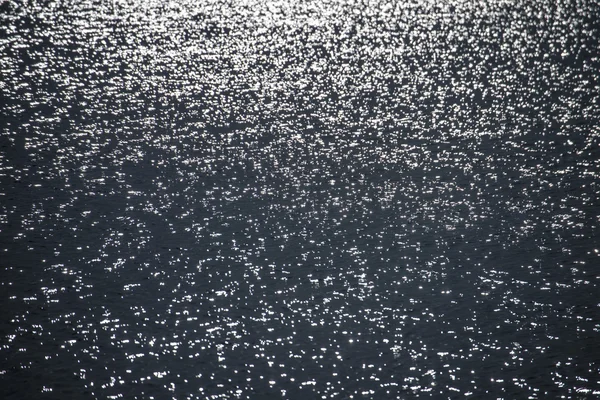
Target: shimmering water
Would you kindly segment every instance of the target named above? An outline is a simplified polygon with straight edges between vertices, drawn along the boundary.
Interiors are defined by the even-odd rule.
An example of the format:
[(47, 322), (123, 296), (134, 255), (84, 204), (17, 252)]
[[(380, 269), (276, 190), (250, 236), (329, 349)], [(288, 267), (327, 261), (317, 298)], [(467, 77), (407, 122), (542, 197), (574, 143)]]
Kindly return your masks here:
[(261, 399), (530, 398), (594, 398), (600, 395), (599, 253), (600, 249), (600, 5), (591, 0), (404, 2), (374, 1), (32, 1), (0, 2), (0, 265), (1, 269), (0, 396), (4, 399), (66, 398), (131, 399)]

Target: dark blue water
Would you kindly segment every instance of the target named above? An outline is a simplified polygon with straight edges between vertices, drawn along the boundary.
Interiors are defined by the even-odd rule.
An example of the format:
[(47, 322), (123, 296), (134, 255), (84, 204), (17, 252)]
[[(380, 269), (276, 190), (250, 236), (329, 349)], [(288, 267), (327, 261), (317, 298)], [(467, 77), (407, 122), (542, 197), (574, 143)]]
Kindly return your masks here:
[(3, 1), (0, 9), (0, 399), (384, 399), (437, 398), (515, 399), (596, 398), (600, 395), (600, 202), (600, 5), (588, 0), (408, 2), (366, 1), (124, 1)]

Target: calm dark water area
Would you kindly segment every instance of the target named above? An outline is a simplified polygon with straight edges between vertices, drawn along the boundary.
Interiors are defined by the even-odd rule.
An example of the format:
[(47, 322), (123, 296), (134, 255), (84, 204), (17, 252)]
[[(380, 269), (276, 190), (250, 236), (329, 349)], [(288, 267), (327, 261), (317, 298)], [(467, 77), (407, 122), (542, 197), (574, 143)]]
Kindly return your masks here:
[(528, 399), (584, 399), (600, 397), (600, 3), (591, 0), (541, 1), (211, 1), (34, 1), (0, 1), (0, 398), (5, 399)]

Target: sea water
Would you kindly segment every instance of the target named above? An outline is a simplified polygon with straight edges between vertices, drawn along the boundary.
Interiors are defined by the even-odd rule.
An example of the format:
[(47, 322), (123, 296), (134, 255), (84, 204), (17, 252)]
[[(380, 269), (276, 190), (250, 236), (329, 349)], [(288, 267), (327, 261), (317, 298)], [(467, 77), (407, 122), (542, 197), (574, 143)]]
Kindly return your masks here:
[(600, 6), (594, 0), (536, 1), (236, 1), (2, 1), (0, 4), (0, 394), (3, 399), (454, 399), (597, 398), (600, 394), (599, 252), (600, 248)]

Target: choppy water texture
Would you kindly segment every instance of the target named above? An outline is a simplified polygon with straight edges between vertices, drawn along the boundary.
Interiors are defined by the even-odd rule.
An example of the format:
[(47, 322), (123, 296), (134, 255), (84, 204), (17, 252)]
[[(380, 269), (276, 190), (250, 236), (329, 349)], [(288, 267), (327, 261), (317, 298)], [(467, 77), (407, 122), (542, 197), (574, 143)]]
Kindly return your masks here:
[(593, 398), (600, 395), (599, 251), (600, 141), (600, 5), (590, 0), (408, 2), (368, 1), (99, 1), (0, 2), (0, 185), (0, 261), (1, 265), (0, 396), (4, 399), (64, 398), (133, 399), (257, 399), (532, 398)]

